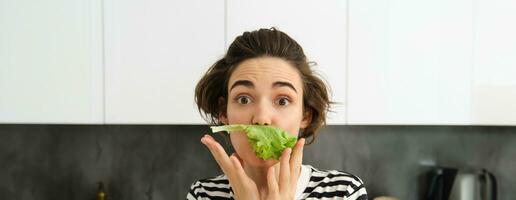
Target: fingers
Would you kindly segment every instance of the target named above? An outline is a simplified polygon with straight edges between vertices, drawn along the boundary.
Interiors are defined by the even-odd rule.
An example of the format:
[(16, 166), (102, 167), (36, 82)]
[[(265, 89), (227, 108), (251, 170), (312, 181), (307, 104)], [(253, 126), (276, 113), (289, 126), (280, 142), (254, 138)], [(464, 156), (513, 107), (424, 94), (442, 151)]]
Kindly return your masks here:
[[(305, 138), (300, 138), (302, 139), (299, 139), (294, 147), (291, 157), (290, 162), (290, 169), (291, 175), (290, 179), (291, 183), (297, 183), (297, 182), (301, 168), (303, 156), (303, 151), (305, 143)], [(295, 188), (295, 184), (293, 187)]]
[[(291, 157), (293, 153), (291, 148), (286, 148), (283, 152), (280, 158), (279, 169), (280, 167), (279, 180), (279, 184), (276, 179), (275, 166), (269, 167), (267, 174), (267, 178), (268, 188), (269, 192), (268, 197), (274, 199), (293, 199), (297, 184), (297, 174), (292, 173), (291, 167), (293, 163), (298, 162), (298, 164), (296, 163), (299, 167), (301, 162)], [(302, 156), (302, 149), (304, 144), (304, 140), (302, 140), (297, 143), (295, 147), (298, 152), (296, 157)]]
[(238, 176), (241, 177), (245, 177), (247, 176), (243, 168), (242, 162), (237, 156), (237, 154), (233, 153), (230, 157), (231, 163), (232, 161), (233, 168)]
[(229, 176), (228, 172), (231, 172), (231, 167), (232, 165), (230, 160), (227, 154), (223, 148), (218, 142), (214, 140), (214, 138), (208, 135), (205, 135), (202, 139), (201, 137), (201, 142), (207, 147), (222, 170), (227, 176)]
[(290, 160), (292, 160), (291, 164), (301, 164), (302, 162), (303, 153), (303, 149), (305, 144), (305, 140), (306, 139), (302, 138), (298, 140), (293, 149), (292, 156), (291, 155), (292, 159)]
[(300, 165), (301, 167), (303, 156), (303, 152), (305, 141), (304, 137), (298, 140), (298, 141), (294, 147), (291, 157), (290, 163), (291, 171), (292, 172), (296, 172), (294, 171), (299, 170)]
[(290, 189), (291, 172), (290, 165), (289, 161), (290, 163), (291, 148), (286, 148), (283, 152), (281, 157), (280, 158), (280, 171), (279, 180), (280, 178), (279, 185), (279, 190), (283, 192), (285, 192)]
[[(293, 149), (289, 148), (285, 149), (280, 158), (279, 169), (277, 169), (273, 166), (269, 167), (267, 174), (267, 181), (269, 192), (269, 194), (289, 194), (295, 191), (299, 174), (301, 168), (305, 139), (301, 138), (297, 142)], [(224, 149), (214, 138), (209, 135), (205, 135), (200, 141), (207, 147), (222, 170), (229, 180), (231, 184), (236, 183), (239, 185), (248, 185), (249, 179), (244, 170), (241, 158), (235, 153), (230, 156), (229, 157)], [(275, 170), (279, 170), (279, 182), (277, 179)]]
[(278, 192), (279, 194), (279, 189), (275, 174), (275, 170), (274, 166), (270, 166), (267, 173), (267, 177), (269, 197), (273, 196), (277, 196)]
[(244, 166), (244, 162), (243, 161), (236, 152), (231, 155), (233, 155), (237, 158), (243, 168)]

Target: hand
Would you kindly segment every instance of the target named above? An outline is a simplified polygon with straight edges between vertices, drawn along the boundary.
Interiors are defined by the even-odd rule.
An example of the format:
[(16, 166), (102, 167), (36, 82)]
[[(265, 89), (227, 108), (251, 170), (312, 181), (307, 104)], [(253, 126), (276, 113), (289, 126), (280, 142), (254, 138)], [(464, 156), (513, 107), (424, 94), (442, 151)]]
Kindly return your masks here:
[(276, 179), (274, 166), (269, 167), (267, 174), (268, 190), (268, 194), (264, 197), (261, 198), (256, 184), (252, 179), (248, 177), (243, 168), (242, 164), (243, 162), (235, 154), (228, 156), (222, 146), (209, 135), (205, 135), (200, 141), (208, 147), (208, 148), (225, 175), (226, 175), (235, 195), (235, 199), (272, 199), (294, 199), (295, 192), (302, 162), (302, 155), (305, 139), (302, 138), (297, 141), (293, 151), (289, 148), (284, 150), (280, 159), (280, 164), (279, 181)]

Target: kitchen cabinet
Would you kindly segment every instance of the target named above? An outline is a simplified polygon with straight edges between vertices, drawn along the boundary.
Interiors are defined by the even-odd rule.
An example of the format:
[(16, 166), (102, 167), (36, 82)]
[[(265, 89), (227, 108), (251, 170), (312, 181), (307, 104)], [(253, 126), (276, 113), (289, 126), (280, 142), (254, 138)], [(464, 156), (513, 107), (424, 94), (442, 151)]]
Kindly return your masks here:
[(102, 48), (102, 5), (100, 0), (70, 0), (66, 1), (50, 0), (45, 1), (5, 0), (0, 2), (0, 123), (8, 123), (51, 124), (55, 123), (66, 124), (70, 123), (97, 124), (103, 123)]
[(334, 113), (329, 113), (328, 120), (329, 124), (346, 124), (346, 80), (347, 20), (347, 8), (346, 1), (332, 0), (334, 1), (325, 1), (293, 0), (282, 1), (266, 0), (262, 1), (240, 0), (227, 0), (227, 23), (226, 46), (230, 44), (236, 36), (240, 35), (245, 31), (250, 31), (265, 28), (275, 27), (285, 32), (300, 44), (303, 48), (309, 60), (318, 63), (314, 67), (330, 85), (332, 90), (332, 100), (340, 103), (333, 108)]
[(514, 24), (516, 20), (516, 2), (512, 0), (477, 0), (474, 5), (475, 18), (474, 35), (474, 48), (472, 92), (471, 114), (472, 118), (472, 123), (478, 125), (516, 125), (516, 28)]
[(434, 125), (460, 125), (469, 124), (471, 120), (470, 110), (472, 99), (471, 93), (473, 49), (473, 4), (466, 0), (439, 0), (435, 1), (417, 0), (396, 0), (392, 1), (372, 0), (349, 0), (349, 28), (348, 69), (347, 73), (348, 81), (347, 109), (348, 113), (348, 124), (383, 124), (388, 125), (403, 124)]
[(516, 18), (516, 2), (509, 0), (478, 1), (456, 0), (392, 0), (274, 1), (227, 0), (205, 1), (162, 1), (82, 0), (33, 2), (8, 0), (0, 2), (0, 123), (119, 124), (204, 124), (194, 103), (194, 86), (210, 65), (223, 56), (229, 44), (244, 31), (275, 27), (285, 32), (301, 44), (309, 60), (318, 63), (314, 67), (328, 83), (332, 92), (332, 100), (338, 102), (328, 117), (328, 124), (374, 125), (516, 125), (516, 41), (516, 26), (512, 25)]
[(193, 0), (189, 1), (160, 1), (156, 0), (140, 1), (106, 0), (105, 5), (105, 85), (106, 89), (105, 98), (105, 124), (205, 124), (200, 116), (194, 101), (194, 89), (196, 83), (210, 66), (224, 54), (224, 0), (210, 1)]

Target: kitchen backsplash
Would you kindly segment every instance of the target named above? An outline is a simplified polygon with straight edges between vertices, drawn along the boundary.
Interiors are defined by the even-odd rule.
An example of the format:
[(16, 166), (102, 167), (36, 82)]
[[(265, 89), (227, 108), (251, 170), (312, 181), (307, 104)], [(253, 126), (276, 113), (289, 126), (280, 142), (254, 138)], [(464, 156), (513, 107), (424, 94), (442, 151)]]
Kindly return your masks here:
[[(21, 199), (26, 200), (94, 199), (98, 182), (104, 182), (109, 200), (151, 200), (184, 199), (191, 184), (197, 179), (218, 175), (220, 170), (206, 148), (200, 142), (201, 136), (209, 131), (208, 126), (194, 125), (37, 125), (5, 124), (0, 126), (0, 199), (11, 200)], [(347, 171), (357, 175), (364, 181), (371, 197), (383, 195), (394, 196), (404, 200), (421, 199), (424, 192), (425, 172), (435, 165), (451, 167), (472, 168), (485, 168), (493, 172), (498, 180), (499, 199), (504, 200), (516, 199), (516, 133), (516, 127), (446, 126), (329, 126), (321, 130), (314, 144), (305, 147), (304, 164), (309, 164), (322, 169), (337, 169)], [(224, 143), (230, 142), (221, 135), (216, 136)]]

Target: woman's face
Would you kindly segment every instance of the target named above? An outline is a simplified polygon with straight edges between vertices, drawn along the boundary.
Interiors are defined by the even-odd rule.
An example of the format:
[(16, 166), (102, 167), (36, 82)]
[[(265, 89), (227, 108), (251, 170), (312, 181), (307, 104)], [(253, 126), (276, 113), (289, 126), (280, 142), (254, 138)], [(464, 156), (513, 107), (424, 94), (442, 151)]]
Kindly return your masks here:
[[(281, 58), (269, 57), (262, 57), (245, 60), (239, 64), (230, 77), (228, 84), (227, 116), (220, 115), (220, 120), (225, 124), (247, 124), (270, 125), (280, 128), (297, 137), (300, 128), (306, 128), (309, 123), (310, 117), (304, 117), (303, 110), (303, 90), (302, 81), (298, 71), (289, 63)], [(231, 141), (234, 148), (237, 153), (246, 165), (257, 166), (270, 166), (277, 162), (273, 160), (265, 161), (257, 157), (248, 141), (245, 133), (239, 132), (230, 134)]]

